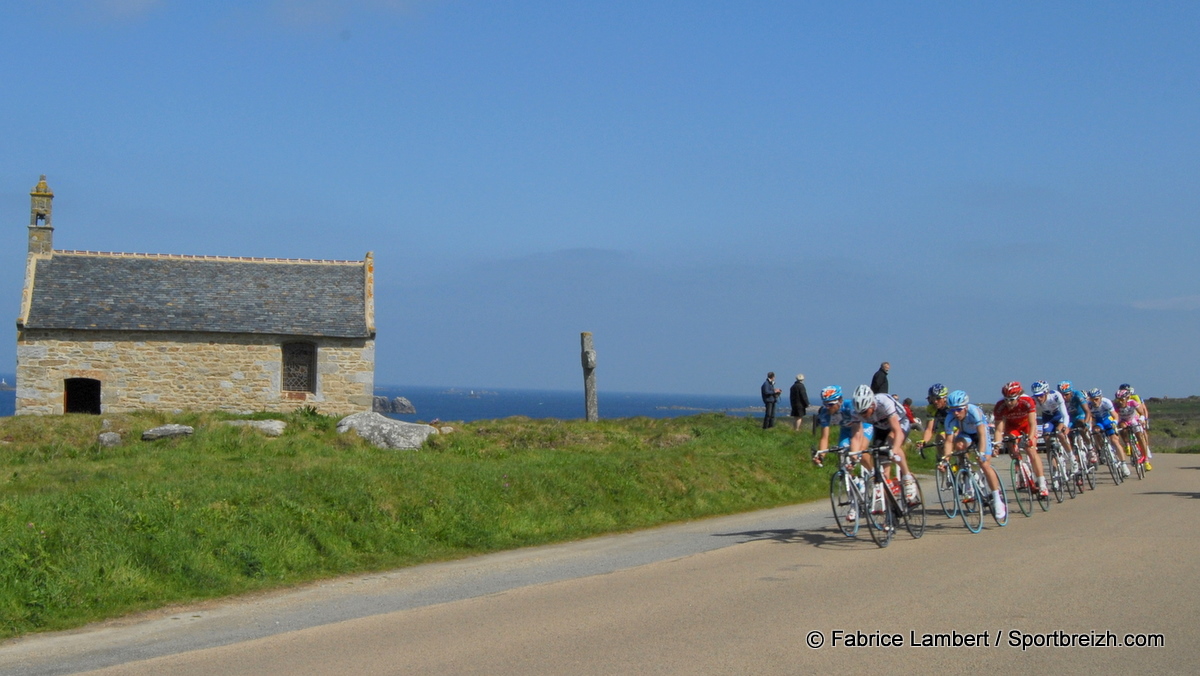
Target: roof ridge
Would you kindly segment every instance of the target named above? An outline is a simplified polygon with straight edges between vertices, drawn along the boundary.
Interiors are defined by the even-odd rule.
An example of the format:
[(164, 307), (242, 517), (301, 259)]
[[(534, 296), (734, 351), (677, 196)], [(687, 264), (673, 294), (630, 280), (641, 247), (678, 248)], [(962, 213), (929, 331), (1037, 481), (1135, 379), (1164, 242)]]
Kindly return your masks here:
[(365, 261), (358, 260), (302, 259), (294, 259), (267, 257), (250, 257), (207, 255), (136, 253), (77, 250), (54, 250), (52, 255), (68, 255), (125, 258), (139, 258), (173, 260), (190, 260), (263, 263), (292, 263), (338, 265), (362, 265)]

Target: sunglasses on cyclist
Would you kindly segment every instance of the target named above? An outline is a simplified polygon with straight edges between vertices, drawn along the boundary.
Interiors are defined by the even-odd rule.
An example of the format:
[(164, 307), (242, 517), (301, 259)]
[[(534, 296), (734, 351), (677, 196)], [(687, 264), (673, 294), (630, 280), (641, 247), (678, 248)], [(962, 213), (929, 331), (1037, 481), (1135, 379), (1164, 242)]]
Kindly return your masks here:
[(967, 410), (967, 406), (961, 406), (957, 407), (953, 407), (949, 408), (949, 411), (953, 413), (961, 412)]

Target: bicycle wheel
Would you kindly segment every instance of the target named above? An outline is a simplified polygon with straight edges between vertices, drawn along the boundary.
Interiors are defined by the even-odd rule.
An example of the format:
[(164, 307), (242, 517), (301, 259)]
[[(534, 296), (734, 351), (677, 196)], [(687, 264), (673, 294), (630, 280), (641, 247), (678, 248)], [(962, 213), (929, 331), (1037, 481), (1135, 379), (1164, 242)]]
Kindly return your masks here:
[(850, 479), (845, 470), (840, 469), (831, 476), (830, 487), (830, 498), (833, 515), (841, 532), (848, 537), (854, 537), (857, 533), (859, 522), (857, 490), (851, 486)]
[(1033, 497), (1031, 482), (1032, 478), (1027, 465), (1018, 459), (1014, 458), (1010, 465), (1010, 478), (1014, 495), (1019, 509), (1026, 516), (1031, 516)]
[(897, 500), (896, 505), (902, 515), (905, 526), (914, 539), (918, 539), (923, 536), (926, 524), (926, 513), (922, 488), (918, 479), (914, 478), (917, 500), (915, 504), (908, 504), (906, 499), (902, 506)]
[(935, 474), (936, 487), (939, 503), (944, 512), (946, 517), (951, 519), (957, 516), (958, 506), (955, 495), (955, 488), (953, 482), (953, 475), (948, 467), (944, 469), (939, 466)]
[[(1089, 466), (1087, 460), (1087, 452), (1085, 447), (1080, 445), (1074, 445), (1074, 462), (1077, 470), (1074, 478), (1078, 494), (1082, 495), (1085, 490), (1085, 486), (1089, 475)], [(1075, 443), (1080, 442), (1076, 436)]]
[(1065, 498), (1064, 488), (1065, 476), (1064, 465), (1062, 461), (1062, 455), (1057, 442), (1048, 445), (1047, 459), (1049, 462), (1050, 468), (1048, 485), (1057, 502), (1062, 503)]
[(1132, 449), (1130, 454), (1134, 456), (1134, 466), (1138, 479), (1141, 480), (1145, 478), (1145, 473), (1144, 460), (1141, 456), (1141, 451), (1135, 433), (1131, 431), (1126, 434), (1127, 443), (1126, 441), (1127, 448)]
[(1071, 499), (1075, 499), (1077, 492), (1077, 482), (1078, 472), (1076, 466), (1074, 453), (1067, 453), (1064, 449), (1063, 453), (1065, 490)]
[(1103, 453), (1112, 478), (1115, 486), (1123, 483), (1124, 477), (1120, 467), (1120, 463), (1117, 458), (1112, 442), (1107, 437), (1104, 441)]
[(1088, 485), (1089, 490), (1095, 490), (1096, 484), (1096, 480), (1097, 466), (1090, 462), (1090, 446), (1083, 451), (1085, 454), (1082, 460), (1083, 462), (1082, 466), (1084, 474), (1084, 478)]
[(885, 483), (880, 485), (872, 478), (866, 482), (864, 503), (868, 528), (875, 543), (881, 548), (888, 547), (895, 531), (895, 520), (893, 511), (887, 500), (890, 493)]
[(982, 530), (983, 512), (982, 497), (978, 485), (974, 482), (969, 468), (961, 468), (956, 475), (956, 484), (959, 488), (960, 513), (964, 524), (971, 533), (977, 533)]
[(1003, 527), (1007, 525), (1009, 516), (1008, 511), (1008, 504), (1005, 487), (998, 472), (996, 477), (998, 486), (999, 497), (1005, 508), (1005, 514), (1003, 518), (997, 517), (997, 512), (996, 505), (992, 505), (992, 514), (993, 518), (999, 526)]

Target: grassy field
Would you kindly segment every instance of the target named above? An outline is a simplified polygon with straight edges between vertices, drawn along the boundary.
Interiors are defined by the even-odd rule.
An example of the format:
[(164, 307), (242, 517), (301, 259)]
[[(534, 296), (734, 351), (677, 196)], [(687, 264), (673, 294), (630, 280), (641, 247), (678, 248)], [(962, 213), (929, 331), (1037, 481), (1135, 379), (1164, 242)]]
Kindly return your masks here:
[[(764, 432), (756, 419), (710, 414), (664, 420), (640, 418), (596, 422), (516, 419), (459, 424), (455, 433), (433, 437), (420, 452), (375, 450), (353, 434), (337, 435), (333, 418), (297, 413), (280, 417), (290, 424), (283, 437), (269, 438), (253, 430), (220, 425), (223, 414), (144, 414), (132, 415), (0, 418), (0, 617), (0, 637), (65, 628), (142, 609), (299, 583), (329, 576), (384, 569), (816, 499), (826, 497), (829, 469), (817, 469), (808, 461), (814, 438), (782, 426)], [(193, 437), (140, 442), (141, 431), (170, 421), (196, 427)], [(102, 448), (95, 442), (104, 420), (126, 440), (116, 448)]]

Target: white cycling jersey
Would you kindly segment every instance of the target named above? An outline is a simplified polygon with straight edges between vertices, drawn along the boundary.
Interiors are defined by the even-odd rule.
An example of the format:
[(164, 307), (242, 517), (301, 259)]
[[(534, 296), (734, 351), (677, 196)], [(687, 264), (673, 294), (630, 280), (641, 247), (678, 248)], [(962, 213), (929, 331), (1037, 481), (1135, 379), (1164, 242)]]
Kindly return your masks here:
[(1061, 393), (1053, 390), (1047, 393), (1044, 402), (1037, 402), (1037, 410), (1039, 417), (1046, 414), (1059, 414), (1065, 421), (1070, 421), (1065, 401)]
[(893, 395), (885, 394), (876, 394), (874, 410), (871, 416), (867, 417), (864, 413), (855, 412), (852, 422), (870, 424), (881, 429), (890, 429), (889, 417), (896, 415), (903, 431), (906, 435), (909, 430), (909, 423), (902, 404)]

